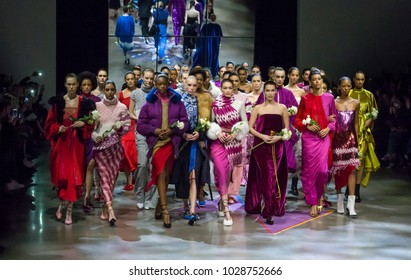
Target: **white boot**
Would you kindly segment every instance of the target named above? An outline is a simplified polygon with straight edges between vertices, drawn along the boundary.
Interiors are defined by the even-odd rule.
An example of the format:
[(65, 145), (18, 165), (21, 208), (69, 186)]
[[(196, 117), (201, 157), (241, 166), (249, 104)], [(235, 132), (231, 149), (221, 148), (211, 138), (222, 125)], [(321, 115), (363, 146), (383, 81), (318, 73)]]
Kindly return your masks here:
[(344, 214), (344, 209), (343, 198), (343, 194), (337, 194), (337, 213), (342, 214)]
[(355, 211), (355, 195), (350, 195), (348, 196), (347, 207), (347, 214), (350, 216), (355, 216), (357, 215)]

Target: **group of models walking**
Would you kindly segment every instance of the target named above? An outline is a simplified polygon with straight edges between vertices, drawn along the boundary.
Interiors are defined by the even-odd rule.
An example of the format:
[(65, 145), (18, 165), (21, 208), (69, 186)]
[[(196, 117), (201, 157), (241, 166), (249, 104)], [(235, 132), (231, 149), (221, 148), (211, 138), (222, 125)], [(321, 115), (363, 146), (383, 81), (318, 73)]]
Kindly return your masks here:
[[(242, 66), (234, 71), (220, 71), (219, 80), (210, 83), (211, 73), (200, 67), (192, 68), (180, 85), (171, 86), (167, 73), (157, 73), (151, 68), (143, 69), (141, 78), (132, 72), (126, 72), (124, 89), (118, 93), (114, 82), (107, 79), (108, 73), (103, 69), (98, 72), (97, 78), (84, 75), (67, 74), (65, 81), (66, 95), (56, 96), (45, 125), (46, 135), (52, 146), (50, 161), (52, 182), (58, 191), (61, 203), (55, 215), (60, 220), (65, 209), (65, 224), (72, 224), (72, 204), (83, 195), (85, 211), (92, 211), (90, 197), (93, 181), (96, 186), (95, 198), (101, 197), (104, 202), (100, 218), (114, 225), (117, 220), (113, 206), (113, 190), (119, 172), (124, 172), (128, 181), (124, 190), (136, 190), (137, 208), (155, 208), (155, 218), (162, 220), (165, 228), (171, 228), (171, 219), (167, 204), (167, 186), (174, 183), (177, 197), (184, 202), (184, 217), (192, 226), (200, 217), (196, 212), (204, 186), (214, 183), (219, 196), (217, 212), (226, 227), (233, 224), (229, 204), (235, 202), (241, 184), (246, 184), (245, 211), (250, 214), (261, 214), (267, 224), (274, 224), (274, 217), (285, 215), (288, 174), (293, 178), (291, 192), (298, 195), (297, 182), (300, 177), (306, 202), (310, 207), (309, 216), (316, 217), (322, 211), (325, 186), (334, 178), (337, 195), (337, 212), (355, 216), (355, 202), (360, 202), (359, 185), (367, 186), (370, 172), (378, 169), (379, 165), (374, 152), (375, 144), (371, 133), (373, 122), (377, 117), (378, 111), (373, 94), (363, 88), (365, 77), (361, 71), (355, 73), (353, 90), (350, 77), (342, 77), (339, 81), (337, 99), (323, 88), (323, 77), (318, 69), (307, 69), (306, 81), (298, 84), (299, 70), (293, 66), (288, 72), (288, 85), (283, 87), (287, 72), (281, 67), (272, 68), (269, 80), (263, 83), (261, 73), (254, 73), (247, 83), (248, 69)], [(342, 206), (344, 200), (341, 189), (347, 186), (347, 207)], [(96, 89), (91, 93), (93, 82)]]

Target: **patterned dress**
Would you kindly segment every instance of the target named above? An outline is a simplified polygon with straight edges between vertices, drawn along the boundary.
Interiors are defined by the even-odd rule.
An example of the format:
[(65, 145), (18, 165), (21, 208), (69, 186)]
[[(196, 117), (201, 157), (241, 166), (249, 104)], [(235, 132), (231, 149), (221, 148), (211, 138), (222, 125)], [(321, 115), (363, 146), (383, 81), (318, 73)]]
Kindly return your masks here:
[(348, 177), (359, 164), (357, 141), (355, 131), (355, 110), (347, 111), (337, 111), (336, 120), (336, 129), (333, 138), (332, 144), (333, 166), (331, 172), (334, 176), (336, 190), (345, 187), (348, 183)]
[[(100, 116), (99, 123), (92, 135), (94, 141), (99, 136), (103, 137), (103, 142), (96, 144), (93, 149), (94, 153), (94, 157), (96, 164), (96, 168), (100, 176), (100, 183), (102, 190), (105, 204), (112, 202), (113, 196), (114, 184), (118, 174), (120, 166), (120, 163), (123, 157), (123, 148), (121, 142), (121, 136), (129, 131), (130, 127), (130, 118), (127, 107), (115, 98), (111, 100), (104, 98), (102, 102), (95, 103)], [(118, 125), (119, 130), (116, 132), (112, 129), (113, 125)]]
[[(211, 151), (211, 157), (214, 164), (214, 172), (215, 182), (217, 190), (221, 196), (227, 194), (234, 167), (242, 164), (243, 157), (242, 154), (242, 145), (240, 140), (235, 139), (228, 143), (222, 143), (217, 139), (212, 142), (210, 147)], [(241, 121), (241, 117), (240, 114), (232, 105), (234, 101), (234, 97), (229, 98), (223, 95), (221, 95), (213, 104), (212, 109), (215, 117), (215, 121), (221, 128), (223, 132), (228, 133), (230, 132), (232, 127), (237, 123)]]

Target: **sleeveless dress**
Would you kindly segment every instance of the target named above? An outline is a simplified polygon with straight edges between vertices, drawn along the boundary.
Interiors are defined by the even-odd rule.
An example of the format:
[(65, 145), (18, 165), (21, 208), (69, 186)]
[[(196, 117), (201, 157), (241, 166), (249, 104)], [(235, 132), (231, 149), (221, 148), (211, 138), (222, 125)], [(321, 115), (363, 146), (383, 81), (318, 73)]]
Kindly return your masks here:
[[(287, 159), (285, 151), (285, 143), (281, 140), (272, 145), (268, 144), (263, 144), (252, 150), (249, 169), (248, 182), (245, 200), (245, 211), (250, 214), (262, 214), (263, 218), (269, 219), (273, 216), (281, 216), (285, 214), (286, 193), (288, 176), (287, 165)], [(263, 134), (270, 135), (271, 130), (276, 133), (282, 130), (283, 126), (282, 116), (275, 114), (264, 114), (257, 117), (255, 130)], [(260, 138), (255, 137), (254, 142), (254, 147), (262, 142)], [(262, 201), (264, 206), (262, 208)]]
[(187, 22), (184, 27), (183, 34), (184, 38), (183, 43), (184, 50), (190, 49), (194, 49), (196, 46), (196, 41), (198, 34), (196, 30), (197, 22), (197, 17), (187, 17)]
[(348, 183), (348, 177), (351, 173), (359, 164), (357, 141), (355, 131), (355, 110), (347, 111), (337, 111), (336, 120), (336, 130), (334, 134), (332, 144), (333, 165), (331, 172), (334, 176), (336, 190), (345, 187)]

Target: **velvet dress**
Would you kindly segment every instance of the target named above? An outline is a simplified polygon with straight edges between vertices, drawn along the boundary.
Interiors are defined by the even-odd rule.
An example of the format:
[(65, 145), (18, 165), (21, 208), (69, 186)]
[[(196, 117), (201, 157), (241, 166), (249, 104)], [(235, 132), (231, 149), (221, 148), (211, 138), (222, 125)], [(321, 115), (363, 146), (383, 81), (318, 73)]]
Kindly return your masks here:
[[(273, 216), (281, 216), (285, 214), (286, 193), (288, 176), (287, 167), (287, 159), (285, 145), (284, 141), (280, 140), (274, 144), (263, 144), (253, 149), (251, 154), (248, 179), (248, 183), (246, 191), (245, 202), (245, 211), (250, 214), (262, 214), (263, 218), (269, 219)], [(276, 133), (281, 131), (283, 128), (282, 116), (275, 114), (264, 114), (257, 117), (255, 130), (263, 134), (268, 135), (272, 132)], [(254, 147), (264, 141), (257, 137), (254, 138)]]

